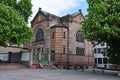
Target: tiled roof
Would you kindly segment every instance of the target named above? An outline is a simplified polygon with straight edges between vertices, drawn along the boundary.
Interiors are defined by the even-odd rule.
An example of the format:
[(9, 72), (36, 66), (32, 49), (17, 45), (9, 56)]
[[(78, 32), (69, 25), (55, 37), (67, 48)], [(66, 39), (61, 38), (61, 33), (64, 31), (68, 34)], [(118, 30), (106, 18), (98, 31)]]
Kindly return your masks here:
[(35, 18), (36, 18), (39, 13), (43, 14), (45, 16), (50, 20), (59, 19), (62, 21), (60, 22), (58, 21), (58, 24), (54, 25), (57, 26), (66, 26), (62, 23), (61, 22), (65, 22), (63, 21), (68, 22), (73, 20), (71, 19), (79, 15), (82, 15), (84, 19), (84, 17), (81, 10), (82, 9), (78, 10), (80, 11), (72, 14), (70, 14), (60, 17), (45, 11), (41, 10), (41, 9), (40, 7), (36, 15), (32, 21), (30, 22), (33, 22)]

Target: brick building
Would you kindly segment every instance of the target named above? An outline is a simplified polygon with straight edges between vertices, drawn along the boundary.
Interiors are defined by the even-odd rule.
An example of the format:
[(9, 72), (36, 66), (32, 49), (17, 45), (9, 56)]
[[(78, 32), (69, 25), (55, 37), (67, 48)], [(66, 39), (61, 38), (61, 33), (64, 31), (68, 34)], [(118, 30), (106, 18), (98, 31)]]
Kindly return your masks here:
[(93, 65), (94, 63), (94, 59), (93, 48), (90, 42), (86, 41), (82, 35), (81, 30), (82, 25), (81, 25), (80, 21), (81, 23), (84, 19), (84, 17), (80, 9), (77, 13), (75, 13), (66, 15), (62, 17), (57, 16), (42, 10), (40, 7), (36, 15), (32, 21), (31, 22), (31, 26), (33, 30), (34, 35), (34, 39), (32, 43), (28, 46), (26, 43), (25, 47), (29, 47), (29, 48), (31, 51), (31, 65), (36, 64), (34, 63), (39, 62), (43, 64), (47, 64), (48, 62), (54, 64), (66, 66), (67, 65), (86, 65), (84, 66)]

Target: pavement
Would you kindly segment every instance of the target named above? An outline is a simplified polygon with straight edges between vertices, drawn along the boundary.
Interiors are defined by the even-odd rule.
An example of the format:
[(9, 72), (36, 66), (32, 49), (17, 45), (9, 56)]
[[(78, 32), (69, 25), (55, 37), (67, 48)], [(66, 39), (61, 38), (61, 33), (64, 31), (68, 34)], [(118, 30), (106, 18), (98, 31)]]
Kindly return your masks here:
[(103, 73), (99, 70), (96, 70), (96, 73), (93, 73), (92, 70), (89, 69), (84, 71), (83, 73), (82, 70), (73, 70), (57, 69), (51, 69), (53, 70), (49, 69), (12, 69), (14, 70), (10, 69), (12, 70), (0, 70), (0, 80), (120, 80), (120, 76), (115, 75), (120, 73), (119, 71), (105, 71), (105, 74), (101, 74)]

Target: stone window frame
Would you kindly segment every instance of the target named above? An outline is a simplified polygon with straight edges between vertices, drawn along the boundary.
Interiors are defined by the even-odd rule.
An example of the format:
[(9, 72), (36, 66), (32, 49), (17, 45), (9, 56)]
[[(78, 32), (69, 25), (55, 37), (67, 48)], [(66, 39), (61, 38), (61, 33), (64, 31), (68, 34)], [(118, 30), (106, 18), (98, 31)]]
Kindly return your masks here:
[(63, 38), (66, 39), (66, 32), (64, 30), (63, 34)]
[(84, 42), (84, 38), (83, 35), (82, 35), (80, 30), (78, 30), (76, 34), (76, 41), (79, 42)]
[(55, 37), (55, 32), (52, 32), (52, 39), (56, 38)]
[(42, 28), (38, 28), (35, 35), (36, 35), (35, 38), (36, 36), (36, 41), (44, 41), (44, 32)]
[(76, 55), (83, 56), (85, 55), (85, 48), (77, 47), (76, 48)]

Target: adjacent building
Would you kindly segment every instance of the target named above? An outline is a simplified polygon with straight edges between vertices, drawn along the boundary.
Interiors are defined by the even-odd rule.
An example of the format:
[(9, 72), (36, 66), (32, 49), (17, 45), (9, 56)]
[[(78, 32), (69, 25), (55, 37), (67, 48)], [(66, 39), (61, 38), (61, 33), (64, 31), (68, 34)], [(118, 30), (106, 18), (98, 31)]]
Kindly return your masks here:
[(27, 50), (20, 47), (8, 47), (10, 46), (6, 47), (0, 46), (0, 69), (6, 69), (11, 68), (9, 69), (15, 68), (19, 68), (22, 66), (19, 64), (22, 64), (28, 67), (29, 67), (30, 61), (30, 52)]
[(95, 51), (94, 58), (95, 56), (95, 61), (97, 68), (105, 68), (109, 69), (110, 68), (110, 64), (108, 63), (107, 50), (107, 45), (106, 44), (104, 45), (98, 44), (100, 45), (96, 45), (94, 48), (94, 53)]

